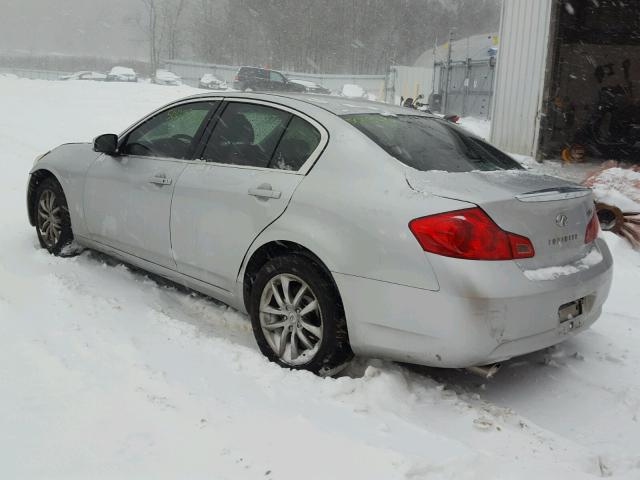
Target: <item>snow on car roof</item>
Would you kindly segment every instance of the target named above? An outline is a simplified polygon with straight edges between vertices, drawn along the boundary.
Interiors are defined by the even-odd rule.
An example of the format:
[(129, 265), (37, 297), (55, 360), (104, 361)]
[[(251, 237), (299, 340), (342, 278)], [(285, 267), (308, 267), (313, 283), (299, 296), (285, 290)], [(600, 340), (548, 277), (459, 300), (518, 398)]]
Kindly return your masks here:
[(179, 80), (180, 78), (179, 76), (172, 72), (164, 69), (158, 69), (156, 72), (156, 78), (168, 80)]
[(135, 71), (132, 68), (119, 66), (116, 66), (111, 69), (110, 74), (115, 75), (135, 75)]
[(201, 80), (206, 82), (209, 81), (220, 81), (220, 79), (213, 74), (209, 73), (206, 73), (202, 75)]

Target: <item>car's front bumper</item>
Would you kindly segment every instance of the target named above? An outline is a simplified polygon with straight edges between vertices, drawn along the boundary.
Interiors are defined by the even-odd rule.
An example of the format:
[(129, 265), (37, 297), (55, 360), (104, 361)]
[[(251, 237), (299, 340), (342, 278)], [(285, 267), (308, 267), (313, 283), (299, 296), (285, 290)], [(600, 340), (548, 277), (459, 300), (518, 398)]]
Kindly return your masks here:
[[(603, 240), (599, 239), (596, 243), (604, 258), (600, 263), (584, 271), (549, 281), (534, 281), (527, 279), (514, 262), (476, 262), (466, 265), (466, 270), (461, 269), (463, 260), (443, 259), (439, 265), (434, 265), (436, 272), (453, 269), (457, 274), (439, 277), (441, 289), (437, 292), (334, 273), (344, 304), (351, 345), (356, 354), (372, 356), (413, 363), (443, 367), (463, 367), (489, 364), (534, 351), (556, 344), (592, 325), (599, 316), (610, 289), (612, 274), (612, 258)], [(558, 311), (560, 306), (579, 299), (585, 299), (584, 313), (569, 322), (560, 322)]]

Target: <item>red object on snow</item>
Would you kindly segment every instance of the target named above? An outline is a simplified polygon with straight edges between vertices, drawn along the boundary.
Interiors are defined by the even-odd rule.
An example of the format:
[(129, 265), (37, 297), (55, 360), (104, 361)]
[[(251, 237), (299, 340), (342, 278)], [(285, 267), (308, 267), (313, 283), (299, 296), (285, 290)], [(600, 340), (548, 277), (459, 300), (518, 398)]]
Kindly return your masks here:
[[(635, 203), (640, 205), (640, 165), (630, 165), (616, 161), (606, 161), (599, 168), (589, 173), (583, 184), (593, 188), (597, 200), (596, 208), (602, 229), (611, 231), (628, 240), (634, 248), (640, 249), (640, 208), (629, 208), (629, 204)], [(616, 205), (615, 198), (610, 195), (611, 191), (620, 194), (622, 198), (626, 197), (630, 202)]]

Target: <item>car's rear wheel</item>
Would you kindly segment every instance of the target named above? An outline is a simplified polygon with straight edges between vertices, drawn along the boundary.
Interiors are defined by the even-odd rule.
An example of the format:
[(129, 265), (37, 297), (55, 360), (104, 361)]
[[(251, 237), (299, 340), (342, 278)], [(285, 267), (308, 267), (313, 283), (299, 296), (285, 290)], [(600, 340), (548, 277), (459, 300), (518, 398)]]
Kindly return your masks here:
[(351, 359), (352, 353), (349, 345), (345, 318), (340, 298), (334, 285), (325, 272), (309, 258), (301, 255), (286, 255), (274, 258), (264, 265), (257, 275), (251, 293), (251, 319), (255, 338), (262, 353), (270, 360), (288, 368), (306, 370), (325, 375), (334, 373)]
[(67, 201), (61, 186), (54, 178), (48, 178), (39, 184), (37, 188), (33, 207), (36, 221), (36, 229), (40, 245), (54, 255), (59, 255), (64, 247), (70, 244), (73, 240), (73, 236)]

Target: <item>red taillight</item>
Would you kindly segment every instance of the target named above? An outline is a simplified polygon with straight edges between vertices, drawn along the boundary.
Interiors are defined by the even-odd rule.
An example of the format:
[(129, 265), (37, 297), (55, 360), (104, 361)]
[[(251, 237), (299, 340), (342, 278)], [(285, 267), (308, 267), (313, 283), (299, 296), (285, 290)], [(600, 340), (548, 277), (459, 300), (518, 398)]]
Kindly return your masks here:
[(428, 252), (450, 257), (475, 260), (509, 260), (534, 257), (535, 253), (534, 248), (530, 240), (523, 236), (504, 231), (481, 209), (476, 207), (468, 209), (453, 211), (416, 219), (410, 222), (409, 227), (424, 250)]
[(600, 226), (598, 217), (595, 211), (587, 226), (585, 234), (585, 244), (588, 244), (592, 242), (597, 238), (599, 231)]

